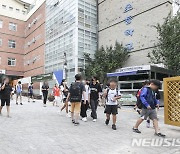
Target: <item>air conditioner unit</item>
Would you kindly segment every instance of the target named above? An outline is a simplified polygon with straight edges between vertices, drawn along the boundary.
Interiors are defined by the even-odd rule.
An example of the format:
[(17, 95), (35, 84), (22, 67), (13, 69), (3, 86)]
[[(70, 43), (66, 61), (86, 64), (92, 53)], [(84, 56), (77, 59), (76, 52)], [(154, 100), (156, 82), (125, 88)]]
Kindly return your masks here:
[(33, 20), (33, 23), (36, 24), (37, 20), (37, 18)]
[(27, 43), (29, 47), (31, 44), (30, 42)]
[(36, 39), (34, 37), (32, 41), (34, 44), (36, 41)]
[(28, 28), (30, 29), (31, 28), (31, 24), (28, 24)]

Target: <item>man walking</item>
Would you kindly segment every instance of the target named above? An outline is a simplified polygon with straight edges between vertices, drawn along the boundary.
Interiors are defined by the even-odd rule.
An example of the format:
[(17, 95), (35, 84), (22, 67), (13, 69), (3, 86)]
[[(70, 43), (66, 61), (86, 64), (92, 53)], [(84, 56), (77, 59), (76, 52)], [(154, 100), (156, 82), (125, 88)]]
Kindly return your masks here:
[(69, 92), (67, 97), (66, 102), (68, 102), (70, 98), (71, 106), (71, 112), (72, 124), (73, 122), (75, 126), (79, 125), (79, 117), (81, 105), (82, 98), (82, 94), (85, 100), (86, 100), (85, 92), (85, 88), (83, 83), (81, 81), (82, 78), (80, 74), (76, 74), (78, 75), (75, 75), (75, 82), (71, 84), (70, 89), (69, 87)]
[(118, 113), (118, 104), (117, 100), (120, 99), (121, 95), (118, 89), (117, 88), (117, 82), (115, 80), (111, 80), (110, 83), (110, 84), (109, 88), (106, 89), (104, 93), (104, 97), (106, 98), (106, 105), (104, 113), (106, 113), (106, 119), (105, 124), (108, 125), (110, 120), (110, 115), (112, 114), (113, 123), (112, 125), (112, 129), (115, 130), (116, 130), (116, 116)]
[(158, 102), (155, 97), (155, 92), (160, 86), (160, 81), (156, 80), (151, 80), (149, 86), (143, 88), (141, 94), (140, 93), (140, 97), (142, 104), (142, 108), (141, 117), (137, 120), (136, 124), (133, 128), (133, 131), (137, 133), (141, 133), (138, 129), (139, 125), (145, 120), (149, 117), (153, 122), (155, 130), (155, 135), (161, 137), (165, 137), (165, 135), (160, 133), (159, 131), (158, 124), (157, 116), (156, 107), (160, 107), (159, 106)]
[(24, 105), (22, 103), (22, 85), (20, 80), (16, 86), (16, 105), (18, 105), (18, 99), (20, 96), (20, 105)]
[(90, 103), (92, 112), (91, 113), (91, 117), (93, 118), (93, 122), (96, 122), (97, 120), (97, 112), (96, 114), (99, 98), (100, 98), (100, 94), (102, 91), (102, 89), (100, 85), (97, 81), (97, 77), (93, 77), (92, 79), (92, 83), (90, 85)]

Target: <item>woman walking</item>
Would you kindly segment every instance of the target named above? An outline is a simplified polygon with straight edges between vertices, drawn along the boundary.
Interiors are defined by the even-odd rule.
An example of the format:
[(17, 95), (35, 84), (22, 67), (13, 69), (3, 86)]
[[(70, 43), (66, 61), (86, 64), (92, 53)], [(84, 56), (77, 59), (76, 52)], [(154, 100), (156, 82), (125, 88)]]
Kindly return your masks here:
[(70, 116), (68, 113), (68, 102), (66, 102), (66, 99), (68, 95), (69, 89), (67, 85), (67, 82), (64, 78), (61, 83), (60, 89), (61, 89), (63, 96), (62, 95), (63, 99), (63, 102), (64, 104), (62, 108), (61, 107), (61, 111), (62, 111), (66, 108), (67, 117), (71, 117)]
[(10, 117), (10, 98), (12, 90), (12, 88), (9, 83), (9, 79), (7, 76), (5, 79), (4, 77), (3, 83), (0, 88), (1, 98), (0, 114), (1, 115), (2, 108), (6, 105), (7, 109), (7, 117)]
[(48, 96), (49, 86), (47, 81), (45, 81), (42, 86), (43, 100), (44, 107), (46, 107), (47, 98)]
[(60, 89), (56, 83), (53, 89), (53, 94), (55, 98), (54, 102), (53, 103), (53, 107), (55, 104), (58, 108), (58, 104), (60, 100)]

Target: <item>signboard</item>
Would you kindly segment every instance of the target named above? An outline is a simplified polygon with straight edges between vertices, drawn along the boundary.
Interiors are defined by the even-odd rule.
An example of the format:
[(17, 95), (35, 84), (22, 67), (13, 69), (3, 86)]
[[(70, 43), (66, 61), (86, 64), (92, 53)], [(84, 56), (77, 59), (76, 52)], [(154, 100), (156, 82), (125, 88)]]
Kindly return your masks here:
[(141, 70), (150, 70), (150, 65), (144, 65), (140, 66), (136, 66), (128, 67), (121, 68), (116, 70), (116, 72), (131, 72)]
[(48, 80), (52, 80), (53, 78), (53, 73), (47, 73), (49, 74), (44, 74), (31, 77), (31, 81), (34, 82), (40, 82)]
[(5, 74), (5, 70), (0, 70), (0, 74)]

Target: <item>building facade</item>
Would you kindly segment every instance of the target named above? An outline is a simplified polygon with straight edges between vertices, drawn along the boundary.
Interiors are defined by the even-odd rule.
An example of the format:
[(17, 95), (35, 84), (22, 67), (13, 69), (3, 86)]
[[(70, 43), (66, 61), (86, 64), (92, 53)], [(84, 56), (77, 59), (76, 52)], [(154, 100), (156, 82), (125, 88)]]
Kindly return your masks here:
[(49, 73), (60, 69), (64, 70), (66, 76), (69, 82), (74, 80), (74, 75), (79, 72), (82, 72), (85, 66), (84, 53), (88, 53), (93, 55), (97, 48), (97, 4), (96, 0), (60, 0), (62, 1), (54, 0), (46, 0), (46, 32), (45, 63), (45, 73)]
[(45, 5), (44, 0), (41, 0), (32, 7), (31, 5), (20, 0), (8, 0), (4, 1), (0, 1), (0, 79), (4, 73), (9, 76), (11, 80), (14, 80), (20, 78), (39, 74), (44, 72), (44, 57), (45, 35)]
[(150, 0), (125, 0), (127, 1), (121, 0), (98, 0), (99, 20), (99, 47), (103, 46), (107, 46), (114, 45), (116, 41), (123, 44), (129, 51), (131, 56), (125, 64), (124, 67), (143, 65), (146, 65), (150, 63), (150, 59), (147, 57), (148, 53), (152, 51), (157, 41), (158, 34), (155, 27), (158, 23), (161, 24), (164, 22), (164, 18), (166, 18), (170, 12), (172, 13), (172, 0), (158, 0), (154, 1)]

